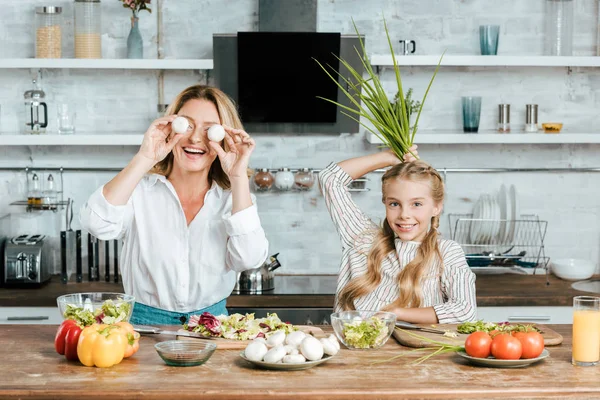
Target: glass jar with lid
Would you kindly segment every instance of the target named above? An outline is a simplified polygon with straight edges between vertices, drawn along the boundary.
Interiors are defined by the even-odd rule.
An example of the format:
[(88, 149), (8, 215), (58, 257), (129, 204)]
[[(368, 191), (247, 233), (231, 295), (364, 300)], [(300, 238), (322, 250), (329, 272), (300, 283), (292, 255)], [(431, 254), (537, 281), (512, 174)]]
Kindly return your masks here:
[(254, 176), (254, 181), (255, 187), (257, 191), (266, 191), (270, 190), (274, 183), (275, 179), (269, 170), (265, 168), (257, 170)]
[(275, 176), (275, 184), (276, 188), (282, 191), (288, 191), (293, 187), (294, 183), (294, 175), (289, 169), (284, 167), (285, 168), (280, 168)]
[(101, 43), (101, 5), (100, 0), (75, 0), (74, 14), (75, 16), (75, 58), (102, 58)]
[(35, 34), (36, 38), (35, 43), (35, 58), (61, 58), (62, 54), (62, 7), (49, 6), (35, 7), (36, 16), (35, 21), (36, 29)]
[(314, 184), (315, 180), (314, 175), (312, 170), (308, 168), (302, 168), (297, 171), (294, 177), (294, 189), (299, 190), (305, 191), (311, 189)]

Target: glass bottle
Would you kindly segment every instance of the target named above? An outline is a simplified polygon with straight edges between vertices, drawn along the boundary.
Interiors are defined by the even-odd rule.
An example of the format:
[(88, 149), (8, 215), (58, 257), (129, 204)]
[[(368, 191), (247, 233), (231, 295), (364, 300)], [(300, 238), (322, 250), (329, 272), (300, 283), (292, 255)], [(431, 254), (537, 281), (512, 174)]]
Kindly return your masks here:
[(275, 184), (276, 188), (283, 191), (287, 191), (291, 189), (294, 184), (294, 175), (289, 169), (284, 167), (285, 168), (280, 168), (275, 176)]
[(46, 187), (43, 193), (42, 200), (43, 204), (48, 205), (52, 205), (56, 204), (56, 194), (54, 178), (53, 178), (52, 174), (49, 174), (48, 179), (47, 177)]
[(266, 191), (270, 190), (274, 183), (275, 179), (269, 170), (265, 168), (257, 170), (254, 176), (254, 181), (255, 187), (257, 191)]
[(546, 0), (546, 30), (545, 35), (546, 51), (546, 55), (557, 56), (572, 56), (574, 20), (574, 0)]
[(74, 12), (75, 18), (75, 58), (102, 58), (101, 43), (101, 5), (100, 0), (75, 0), (75, 8)]
[(35, 43), (36, 58), (61, 58), (62, 40), (62, 7), (47, 6), (35, 7), (36, 15), (36, 30), (35, 34), (36, 38)]
[(35, 173), (33, 173), (31, 181), (31, 187), (29, 188), (28, 199), (28, 205), (36, 206), (41, 204), (41, 199), (40, 184), (38, 175)]
[(314, 180), (314, 175), (311, 169), (307, 168), (303, 168), (298, 170), (294, 177), (294, 189), (299, 190), (307, 190), (311, 189), (314, 184), (315, 178)]

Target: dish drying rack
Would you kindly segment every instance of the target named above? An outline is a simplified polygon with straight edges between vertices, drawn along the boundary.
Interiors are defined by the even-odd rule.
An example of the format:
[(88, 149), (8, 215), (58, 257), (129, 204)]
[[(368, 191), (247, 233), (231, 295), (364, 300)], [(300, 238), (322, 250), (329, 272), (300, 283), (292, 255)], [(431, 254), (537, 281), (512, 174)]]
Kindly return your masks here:
[(547, 221), (540, 220), (537, 215), (521, 215), (519, 219), (475, 219), (472, 214), (449, 214), (450, 230), (450, 237), (462, 246), (468, 263), (472, 270), (484, 273), (509, 273), (526, 274), (533, 269), (534, 275), (537, 267), (545, 270), (548, 285), (548, 267), (549, 259), (545, 254), (544, 240), (547, 229)]

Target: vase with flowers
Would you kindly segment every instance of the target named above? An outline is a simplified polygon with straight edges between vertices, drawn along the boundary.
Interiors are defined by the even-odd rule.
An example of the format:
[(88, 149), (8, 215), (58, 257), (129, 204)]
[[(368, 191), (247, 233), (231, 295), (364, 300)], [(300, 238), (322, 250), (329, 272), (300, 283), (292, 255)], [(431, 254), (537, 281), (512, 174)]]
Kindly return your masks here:
[(123, 7), (132, 11), (131, 26), (127, 41), (127, 58), (132, 59), (143, 58), (143, 40), (138, 25), (138, 15), (140, 11), (145, 10), (151, 13), (151, 9), (147, 7), (151, 0), (117, 0), (123, 3)]

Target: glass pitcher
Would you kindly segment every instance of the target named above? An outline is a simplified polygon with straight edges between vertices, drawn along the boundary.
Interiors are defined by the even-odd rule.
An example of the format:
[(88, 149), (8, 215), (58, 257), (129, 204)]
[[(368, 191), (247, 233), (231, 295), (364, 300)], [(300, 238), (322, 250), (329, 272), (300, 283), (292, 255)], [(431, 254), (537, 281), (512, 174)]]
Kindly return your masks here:
[(45, 92), (38, 87), (36, 80), (32, 80), (36, 89), (26, 91), (24, 94), (24, 116), (22, 124), (23, 133), (28, 134), (45, 134), (48, 123), (48, 114), (47, 105), (45, 102)]

